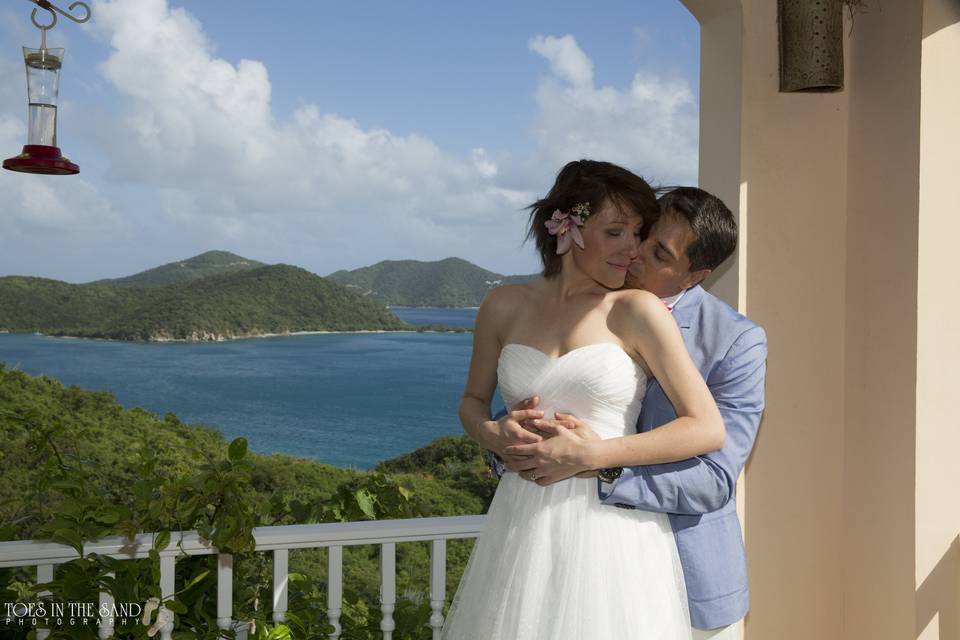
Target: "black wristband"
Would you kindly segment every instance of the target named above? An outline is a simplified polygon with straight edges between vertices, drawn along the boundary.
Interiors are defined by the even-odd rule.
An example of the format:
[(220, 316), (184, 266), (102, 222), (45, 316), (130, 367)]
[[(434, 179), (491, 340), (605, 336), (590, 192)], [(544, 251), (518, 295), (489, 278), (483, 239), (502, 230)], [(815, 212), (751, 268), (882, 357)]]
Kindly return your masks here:
[(598, 476), (605, 482), (611, 483), (617, 480), (621, 475), (623, 471), (623, 467), (614, 467), (612, 468), (598, 469)]

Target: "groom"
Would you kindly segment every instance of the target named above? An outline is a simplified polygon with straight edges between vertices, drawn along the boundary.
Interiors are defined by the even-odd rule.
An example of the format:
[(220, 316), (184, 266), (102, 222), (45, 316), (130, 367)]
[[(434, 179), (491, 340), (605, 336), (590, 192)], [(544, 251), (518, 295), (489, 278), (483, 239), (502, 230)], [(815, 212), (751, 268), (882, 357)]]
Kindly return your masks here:
[[(752, 449), (764, 405), (764, 382), (767, 348), (764, 330), (700, 287), (701, 281), (733, 253), (738, 238), (735, 218), (721, 200), (698, 188), (680, 187), (665, 194), (660, 199), (661, 215), (640, 247), (638, 259), (631, 264), (626, 286), (655, 292), (673, 313), (692, 359), (704, 377), (723, 417), (727, 434), (722, 450), (674, 463), (601, 470), (597, 486), (602, 504), (629, 509), (637, 508), (669, 514), (683, 568), (695, 640), (736, 640), (741, 637), (742, 619), (750, 606), (743, 540), (735, 502), (735, 484)], [(506, 460), (505, 468), (528, 479), (546, 475), (568, 477), (573, 473), (551, 455), (551, 437), (532, 444), (521, 438), (495, 452)], [(650, 380), (637, 426), (639, 432), (649, 431), (676, 418), (676, 413), (657, 381)], [(503, 460), (493, 455), (490, 461), (498, 477), (503, 474)], [(535, 408), (529, 399), (514, 408), (510, 413)], [(586, 426), (574, 419), (565, 425)]]

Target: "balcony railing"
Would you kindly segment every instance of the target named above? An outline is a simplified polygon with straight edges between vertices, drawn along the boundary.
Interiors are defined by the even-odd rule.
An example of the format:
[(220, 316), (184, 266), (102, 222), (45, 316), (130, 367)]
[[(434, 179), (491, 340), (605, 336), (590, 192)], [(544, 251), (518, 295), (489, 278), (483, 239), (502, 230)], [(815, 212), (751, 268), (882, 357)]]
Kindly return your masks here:
[[(341, 636), (340, 617), (342, 610), (342, 551), (344, 546), (361, 545), (380, 545), (380, 605), (382, 616), (380, 624), (384, 640), (391, 640), (395, 626), (393, 614), (396, 603), (396, 545), (403, 542), (430, 541), (430, 599), (432, 614), (430, 619), (434, 640), (438, 639), (444, 619), (442, 614), (446, 591), (446, 540), (476, 537), (482, 529), (485, 516), (460, 516), (340, 523), (259, 527), (253, 530), (256, 551), (273, 552), (273, 621), (284, 622), (288, 604), (288, 558), (290, 549), (328, 548), (327, 609), (329, 620), (336, 630), (329, 637), (337, 638)], [(160, 591), (162, 600), (174, 594), (175, 564), (178, 555), (217, 555), (217, 624), (220, 629), (235, 629), (239, 640), (246, 638), (246, 625), (239, 625), (232, 619), (232, 557), (203, 542), (195, 531), (173, 532), (169, 546), (160, 551)], [(53, 580), (55, 566), (77, 558), (76, 550), (65, 544), (30, 540), (24, 541), (0, 542), (0, 567), (36, 567), (38, 583)], [(122, 560), (147, 558), (154, 541), (154, 533), (141, 533), (134, 539), (111, 537), (83, 544), (84, 555), (92, 552)], [(112, 638), (114, 631), (110, 619), (99, 621), (99, 638)], [(160, 627), (160, 639), (171, 640), (173, 628), (172, 615), (166, 611), (169, 621)], [(100, 593), (100, 608), (115, 606), (108, 593)], [(38, 640), (45, 640), (50, 631), (38, 630)]]

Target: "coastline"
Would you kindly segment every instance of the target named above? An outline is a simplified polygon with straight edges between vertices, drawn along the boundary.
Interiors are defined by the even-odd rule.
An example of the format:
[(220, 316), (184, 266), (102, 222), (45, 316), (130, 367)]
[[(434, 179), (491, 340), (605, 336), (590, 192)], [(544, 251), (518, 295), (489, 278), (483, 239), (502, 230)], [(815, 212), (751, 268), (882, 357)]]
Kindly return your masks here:
[[(268, 338), (311, 335), (338, 334), (426, 333), (473, 333), (473, 326), (469, 324), (461, 324), (457, 319), (451, 324), (430, 321), (435, 319), (429, 316), (422, 318), (419, 314), (401, 327), (385, 329), (324, 330), (276, 331), (231, 334), (199, 329), (191, 331), (180, 338), (173, 337), (170, 331), (159, 328), (144, 339), (132, 336), (81, 335), (53, 333), (49, 334), (41, 331), (0, 329), (0, 334), (25, 334), (69, 340), (94, 340), (111, 342), (150, 343), (189, 343), (222, 342), (260, 338)], [(478, 307), (412, 307), (398, 306), (393, 308), (401, 315), (404, 310), (465, 311), (472, 316)]]
[(423, 309), (456, 310), (478, 310), (480, 306), (456, 307), (446, 307), (424, 306), (410, 306), (394, 305), (396, 306), (384, 305), (388, 309)]
[[(371, 334), (394, 333), (473, 333), (470, 329), (453, 328), (449, 330), (428, 329), (362, 330), (347, 330), (343, 331), (325, 330), (248, 334), (232, 336), (217, 335), (208, 339), (156, 337), (146, 340), (132, 340), (112, 338), (45, 334), (41, 332), (13, 332), (35, 335), (57, 339), (74, 340), (90, 340), (114, 342), (155, 343), (175, 343), (179, 342), (188, 343), (225, 342), (236, 340), (307, 335), (342, 334)], [(7, 330), (0, 330), (0, 333), (12, 333)]]

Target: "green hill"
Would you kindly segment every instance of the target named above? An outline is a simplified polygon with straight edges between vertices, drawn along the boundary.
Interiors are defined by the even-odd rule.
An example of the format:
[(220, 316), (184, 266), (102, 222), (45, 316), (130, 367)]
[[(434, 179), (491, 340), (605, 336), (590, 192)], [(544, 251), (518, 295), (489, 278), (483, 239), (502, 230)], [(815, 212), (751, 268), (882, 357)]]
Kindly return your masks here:
[(182, 285), (173, 285), (159, 289), (149, 305), (138, 305), (120, 318), (118, 331), (109, 337), (125, 339), (204, 339), (302, 331), (398, 330), (410, 328), (382, 306), (361, 298), (342, 287), (300, 268), (286, 265), (273, 265), (220, 276), (211, 276)]
[(87, 284), (106, 284), (124, 287), (146, 287), (163, 286), (176, 283), (193, 281), (213, 275), (221, 275), (266, 266), (264, 263), (248, 259), (229, 252), (213, 250), (182, 261), (173, 262), (132, 275), (120, 278), (98, 280)]
[(56, 280), (23, 276), (0, 277), (0, 329), (17, 332), (31, 332), (38, 331), (46, 333), (56, 331), (69, 336), (71, 331), (96, 324), (111, 326), (115, 324), (120, 314), (136, 302), (137, 290), (119, 288), (108, 285), (86, 284), (71, 284)]
[(538, 275), (507, 276), (488, 271), (465, 260), (457, 258), (448, 258), (440, 261), (428, 262), (411, 260), (395, 261), (383, 261), (374, 265), (350, 271), (341, 270), (328, 275), (327, 278), (379, 303), (391, 306), (430, 307), (478, 307), (488, 291), (497, 285), (530, 282)]
[(381, 305), (356, 295), (347, 289), (300, 268), (286, 265), (270, 265), (161, 286), (143, 287), (120, 287), (107, 284), (71, 284), (48, 279), (14, 276), (0, 278), (0, 329), (18, 332), (41, 332), (45, 334), (128, 340), (218, 340), (274, 333), (310, 331), (398, 330), (411, 328)]

